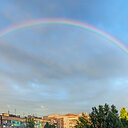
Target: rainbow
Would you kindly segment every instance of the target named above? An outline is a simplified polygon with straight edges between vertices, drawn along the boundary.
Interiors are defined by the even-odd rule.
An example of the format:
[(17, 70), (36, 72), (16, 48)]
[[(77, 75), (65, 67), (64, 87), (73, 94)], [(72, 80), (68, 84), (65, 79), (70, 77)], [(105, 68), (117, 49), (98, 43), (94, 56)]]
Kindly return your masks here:
[(64, 25), (63, 24), (72, 26), (77, 27), (93, 32), (98, 34), (99, 35), (112, 42), (122, 50), (126, 53), (128, 54), (128, 48), (122, 43), (115, 38), (111, 36), (105, 32), (102, 31), (97, 28), (94, 27), (88, 24), (83, 23), (75, 21), (62, 19), (41, 19), (39, 20), (35, 20), (28, 22), (16, 25), (15, 25), (0, 32), (0, 38), (10, 33), (18, 30), (22, 28), (31, 27), (36, 25), (47, 24), (60, 24)]

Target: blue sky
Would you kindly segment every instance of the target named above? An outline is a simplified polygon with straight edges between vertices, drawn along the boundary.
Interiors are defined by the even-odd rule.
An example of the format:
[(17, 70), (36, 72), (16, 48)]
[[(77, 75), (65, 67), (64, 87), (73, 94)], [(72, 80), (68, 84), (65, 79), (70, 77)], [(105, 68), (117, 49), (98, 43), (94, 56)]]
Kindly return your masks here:
[[(41, 116), (53, 113), (69, 113), (89, 112), (93, 106), (106, 103), (114, 104), (119, 108), (127, 106), (128, 102), (126, 98), (128, 91), (128, 71), (127, 67), (128, 63), (128, 55), (122, 51), (110, 41), (109, 41), (97, 34), (77, 27), (65, 25), (49, 24), (51, 25), (39, 25), (31, 27), (19, 29), (19, 30), (10, 33), (5, 36), (0, 38), (0, 101), (1, 99), (0, 107), (0, 112), (7, 112), (8, 109), (12, 114), (16, 108), (18, 113), (22, 114), (33, 114)], [(52, 19), (54, 18), (78, 21), (89, 24), (105, 32), (118, 39), (128, 47), (128, 38), (127, 34), (128, 28), (127, 22), (128, 16), (127, 1), (115, 0), (73, 0), (18, 0), (2, 0), (0, 6), (0, 31), (12, 26), (33, 20), (44, 19)]]

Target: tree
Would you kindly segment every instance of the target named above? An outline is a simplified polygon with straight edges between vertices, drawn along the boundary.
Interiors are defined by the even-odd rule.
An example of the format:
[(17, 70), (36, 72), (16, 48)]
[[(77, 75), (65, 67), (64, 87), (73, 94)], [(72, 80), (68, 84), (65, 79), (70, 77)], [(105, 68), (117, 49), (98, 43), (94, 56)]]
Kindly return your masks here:
[(128, 116), (127, 111), (125, 107), (123, 107), (120, 111), (120, 118), (123, 119), (128, 119)]
[(32, 116), (28, 116), (26, 119), (26, 128), (34, 128), (35, 123), (34, 122), (34, 118)]
[(88, 119), (87, 120), (84, 116), (80, 117), (78, 122), (76, 126), (76, 128), (124, 128), (122, 123), (119, 117), (118, 112), (115, 106), (113, 104), (110, 108), (108, 104), (103, 105), (105, 106), (99, 105), (98, 108), (94, 107), (92, 108), (92, 112), (88, 115), (91, 117)]
[(124, 128), (128, 128), (128, 120), (126, 119), (121, 119), (122, 124)]
[(128, 128), (128, 116), (127, 111), (125, 107), (123, 107), (120, 111), (120, 118), (122, 123), (124, 127), (124, 128)]
[(45, 128), (55, 128), (55, 126), (50, 124), (49, 125), (48, 121), (44, 127)]
[(86, 114), (82, 113), (82, 116), (78, 118), (80, 119), (77, 121), (77, 123), (76, 128), (90, 128), (91, 123), (90, 118), (87, 117)]

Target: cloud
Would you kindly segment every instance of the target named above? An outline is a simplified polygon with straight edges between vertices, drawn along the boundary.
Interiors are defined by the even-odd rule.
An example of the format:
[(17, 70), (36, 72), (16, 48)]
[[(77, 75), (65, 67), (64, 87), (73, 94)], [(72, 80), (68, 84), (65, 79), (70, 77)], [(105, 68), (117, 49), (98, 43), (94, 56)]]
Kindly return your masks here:
[[(85, 106), (87, 111), (89, 111), (89, 107), (95, 105), (99, 103), (103, 103), (107, 101), (117, 103), (118, 100), (116, 99), (118, 92), (117, 88), (122, 90), (127, 84), (127, 79), (128, 74), (127, 69), (128, 61), (128, 56), (117, 47), (113, 43), (98, 35), (94, 33), (86, 31), (82, 29), (64, 25), (50, 25), (48, 26), (40, 26), (29, 29), (30, 28), (26, 28), (20, 31), (20, 30), (13, 33), (0, 39), (0, 85), (1, 89), (0, 94), (6, 100), (2, 100), (2, 103), (6, 104), (10, 104), (13, 108), (18, 108), (21, 112), (26, 111), (30, 112), (34, 111), (33, 113), (41, 111), (39, 108), (48, 113), (55, 111), (56, 112), (67, 111), (76, 112), (83, 111)], [(125, 94), (121, 96), (124, 98)], [(43, 106), (44, 103), (47, 107)], [(25, 108), (21, 107), (24, 106)]]
[(44, 111), (48, 111), (48, 108), (42, 105), (42, 106), (39, 107)]

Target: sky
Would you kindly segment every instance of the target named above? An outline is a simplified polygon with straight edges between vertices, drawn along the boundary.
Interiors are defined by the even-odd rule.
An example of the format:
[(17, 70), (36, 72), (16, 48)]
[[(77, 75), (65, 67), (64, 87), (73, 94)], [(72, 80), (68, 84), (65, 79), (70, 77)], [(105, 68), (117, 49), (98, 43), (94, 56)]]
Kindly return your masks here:
[[(23, 115), (33, 114), (37, 116), (42, 116), (55, 113), (60, 114), (73, 113), (90, 112), (92, 107), (107, 103), (116, 105), (119, 110), (122, 107), (127, 107), (128, 103), (127, 97), (128, 91), (128, 54), (121, 49), (111, 41), (96, 33), (77, 27), (64, 24), (41, 24), (25, 28), (22, 28), (4, 35), (5, 36), (0, 37), (0, 113), (5, 112), (15, 113)], [(127, 23), (128, 17), (128, 10), (127, 6), (128, 2), (124, 0), (83, 0), (12, 0), (1, 0), (0, 9), (0, 33), (13, 26), (34, 20), (57, 19), (73, 20), (74, 21), (89, 24), (107, 33), (121, 42), (128, 48), (128, 27)]]

